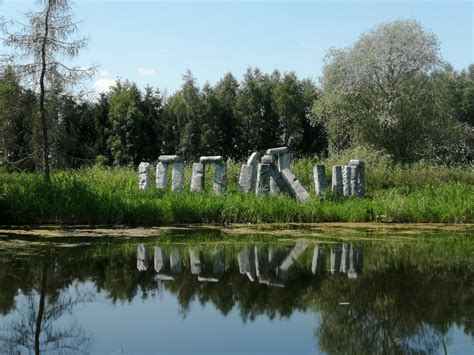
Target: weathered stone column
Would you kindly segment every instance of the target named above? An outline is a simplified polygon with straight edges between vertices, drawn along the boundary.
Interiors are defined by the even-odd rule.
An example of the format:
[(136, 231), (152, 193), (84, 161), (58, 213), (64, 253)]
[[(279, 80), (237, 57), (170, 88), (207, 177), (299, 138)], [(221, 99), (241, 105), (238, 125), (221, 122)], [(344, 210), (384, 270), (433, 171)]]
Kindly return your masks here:
[(339, 165), (335, 165), (332, 169), (332, 191), (334, 194), (341, 195), (343, 194), (343, 182), (342, 167)]
[(240, 174), (239, 179), (239, 185), (242, 191), (247, 193), (255, 191), (256, 180), (257, 176), (257, 163), (258, 165), (257, 156), (257, 152), (252, 153), (247, 162), (247, 164), (242, 165)]
[(204, 168), (204, 164), (200, 163), (194, 163), (192, 167), (192, 174), (190, 190), (192, 192), (202, 192), (204, 189), (204, 181), (205, 175)]
[(351, 194), (351, 181), (352, 171), (352, 167), (348, 166), (342, 166), (342, 170), (343, 190), (343, 196), (350, 196)]
[(315, 165), (313, 170), (313, 174), (315, 186), (315, 191), (318, 196), (323, 197), (324, 193), (328, 186), (325, 171), (325, 169), (324, 165)]
[(224, 161), (215, 165), (215, 175), (213, 185), (213, 192), (217, 194), (220, 194), (226, 192), (227, 188), (227, 165)]
[(139, 173), (139, 188), (143, 190), (149, 188), (150, 186), (150, 164), (146, 162), (141, 162), (138, 169)]
[(363, 197), (365, 194), (365, 165), (364, 161), (357, 159), (353, 159), (349, 161), (349, 166), (354, 167), (353, 171), (355, 182), (354, 181), (355, 189), (352, 190), (352, 194), (356, 196)]
[(288, 189), (286, 183), (280, 173), (277, 167), (272, 165), (270, 169), (271, 170), (270, 181), (270, 194), (273, 195), (277, 195), (281, 193), (286, 193)]
[(270, 190), (271, 165), (269, 164), (258, 164), (257, 172), (256, 193), (257, 196), (264, 196), (269, 194)]
[(166, 163), (158, 162), (156, 168), (156, 185), (157, 189), (166, 189), (168, 181), (168, 167)]
[(300, 182), (292, 172), (288, 169), (281, 170), (281, 174), (284, 180), (288, 185), (290, 190), (295, 197), (299, 202), (303, 202), (309, 199), (310, 197), (309, 193), (306, 190)]
[(182, 162), (175, 162), (174, 164), (173, 162), (172, 173), (172, 185), (171, 190), (174, 191), (180, 191), (183, 189), (184, 177), (184, 167)]

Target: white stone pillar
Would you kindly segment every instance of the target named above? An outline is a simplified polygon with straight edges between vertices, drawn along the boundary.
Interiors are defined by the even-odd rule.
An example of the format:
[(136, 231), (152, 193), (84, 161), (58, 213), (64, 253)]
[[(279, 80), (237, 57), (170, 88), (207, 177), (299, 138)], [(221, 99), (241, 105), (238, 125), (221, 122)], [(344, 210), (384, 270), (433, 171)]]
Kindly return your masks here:
[(204, 189), (204, 179), (205, 175), (204, 168), (204, 164), (200, 163), (194, 163), (192, 169), (192, 174), (190, 191), (193, 192), (202, 192)]
[(315, 165), (313, 171), (313, 175), (315, 186), (315, 190), (316, 194), (320, 197), (323, 197), (324, 193), (328, 186), (325, 172), (325, 168), (324, 165)]
[(174, 191), (181, 191), (183, 187), (184, 177), (184, 168), (183, 163), (179, 162), (174, 162), (172, 168), (172, 185), (171, 190)]
[(168, 180), (168, 163), (158, 162), (156, 168), (156, 185), (157, 189), (165, 189), (167, 188)]
[(143, 190), (149, 188), (150, 186), (150, 164), (146, 162), (141, 162), (138, 169), (139, 173), (139, 188)]
[(335, 165), (332, 169), (332, 192), (335, 194), (339, 195), (343, 195), (343, 182), (342, 167), (339, 165)]
[(215, 173), (213, 185), (213, 192), (217, 194), (220, 194), (226, 192), (227, 188), (227, 165), (224, 161), (220, 163), (216, 163), (215, 166)]

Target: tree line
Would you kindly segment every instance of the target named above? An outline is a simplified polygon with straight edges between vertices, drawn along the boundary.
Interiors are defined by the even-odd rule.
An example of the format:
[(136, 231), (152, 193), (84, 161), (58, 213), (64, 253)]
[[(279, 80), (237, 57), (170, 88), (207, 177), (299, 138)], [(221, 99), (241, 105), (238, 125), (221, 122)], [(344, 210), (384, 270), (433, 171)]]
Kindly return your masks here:
[[(168, 98), (158, 89), (147, 86), (141, 91), (134, 82), (119, 81), (106, 94), (102, 94), (95, 100), (82, 100), (59, 91), (47, 93), (47, 112), (51, 143), (50, 154), (52, 166), (58, 168), (76, 168), (86, 164), (99, 163), (114, 166), (133, 166), (144, 160), (153, 161), (161, 154), (178, 154), (189, 160), (195, 159), (202, 155), (220, 154), (227, 158), (243, 160), (254, 150), (262, 150), (273, 146), (288, 145), (293, 152), (298, 155), (323, 153), (327, 146), (321, 125), (313, 125), (308, 114), (317, 95), (317, 86), (309, 79), (300, 80), (294, 73), (281, 74), (277, 71), (266, 75), (256, 68), (248, 70), (240, 83), (231, 73), (227, 74), (213, 86), (207, 83), (200, 89), (190, 71), (184, 76), (181, 88)], [(35, 127), (35, 114), (38, 97), (32, 90), (23, 88), (13, 69), (8, 69), (0, 80), (0, 116), (2, 120), (2, 163), (22, 169), (35, 169), (41, 152), (39, 139)]]

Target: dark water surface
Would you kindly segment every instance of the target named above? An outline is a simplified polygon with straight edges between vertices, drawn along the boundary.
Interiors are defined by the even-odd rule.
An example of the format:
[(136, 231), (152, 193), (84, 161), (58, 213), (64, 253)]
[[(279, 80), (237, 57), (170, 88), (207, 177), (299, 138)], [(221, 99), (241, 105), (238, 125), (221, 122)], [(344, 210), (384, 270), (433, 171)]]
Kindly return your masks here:
[(397, 234), (380, 236), (370, 233), (326, 235), (305, 230), (291, 229), (298, 237), (277, 230), (273, 237), (249, 233), (232, 234), (201, 229), (168, 231), (157, 236), (139, 237), (71, 237), (5, 236), (0, 239), (0, 353), (15, 354), (41, 353), (150, 354), (391, 354), (399, 353), (473, 354), (474, 313), (473, 242), (470, 233)]

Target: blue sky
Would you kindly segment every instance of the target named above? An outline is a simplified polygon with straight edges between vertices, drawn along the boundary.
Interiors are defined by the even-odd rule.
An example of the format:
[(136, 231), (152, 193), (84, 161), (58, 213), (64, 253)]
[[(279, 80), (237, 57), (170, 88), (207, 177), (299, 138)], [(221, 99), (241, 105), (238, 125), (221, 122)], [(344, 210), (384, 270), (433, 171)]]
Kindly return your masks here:
[[(279, 1), (217, 1), (211, 2), (189, 1), (158, 1), (76, 0), (74, 8), (77, 19), (84, 19), (80, 26), (80, 34), (90, 37), (90, 43), (77, 60), (80, 65), (98, 64), (99, 71), (90, 84), (102, 88), (119, 78), (132, 80), (140, 86), (149, 84), (171, 93), (179, 88), (186, 70), (191, 70), (201, 86), (207, 81), (213, 84), (230, 71), (240, 79), (247, 68), (257, 66), (267, 73), (277, 69), (281, 71), (295, 71), (299, 77), (307, 77), (317, 80), (321, 73), (325, 54), (330, 47), (347, 47), (354, 43), (362, 33), (383, 22), (403, 18), (413, 18), (437, 35), (441, 43), (441, 56), (459, 70), (474, 62), (474, 6), (472, 1), (311, 1), (301, 2)], [(21, 19), (22, 13), (34, 8), (34, 1), (0, 0), (0, 13), (9, 18)]]

